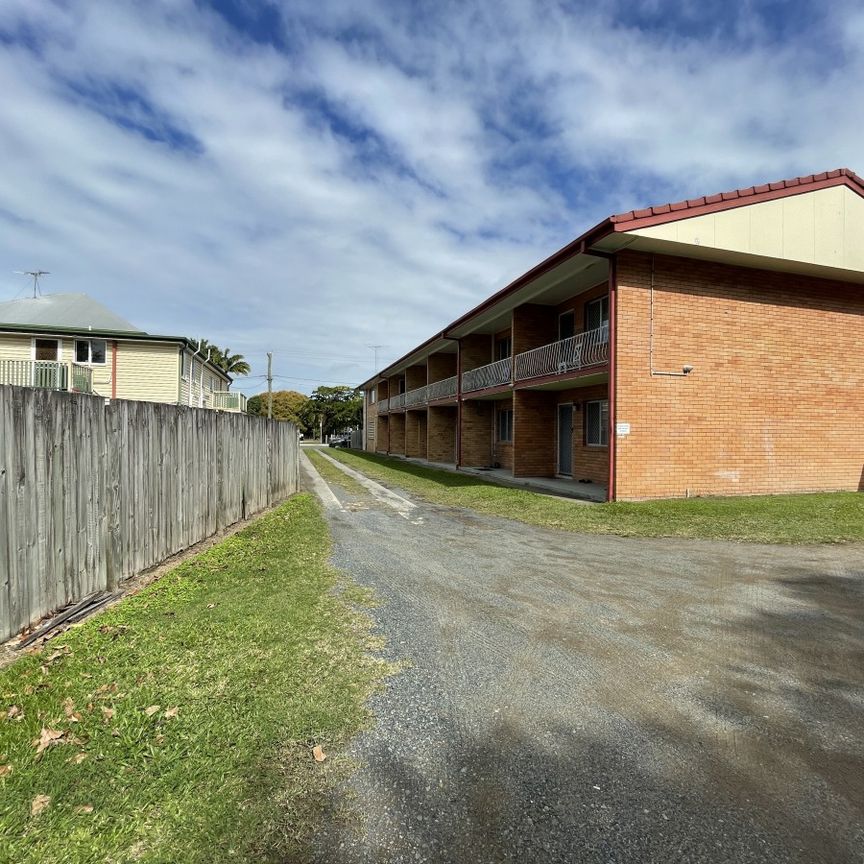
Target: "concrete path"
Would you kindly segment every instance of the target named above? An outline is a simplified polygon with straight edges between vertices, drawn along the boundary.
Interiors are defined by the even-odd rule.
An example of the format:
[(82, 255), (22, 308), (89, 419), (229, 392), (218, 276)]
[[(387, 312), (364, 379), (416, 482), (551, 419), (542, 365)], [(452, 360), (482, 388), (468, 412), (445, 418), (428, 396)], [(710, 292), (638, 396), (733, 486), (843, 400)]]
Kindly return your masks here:
[(374, 612), (390, 658), (410, 664), (372, 702), (378, 723), (356, 741), (351, 754), (362, 766), (333, 804), (333, 811), (348, 807), (359, 813), (359, 827), (331, 819), (317, 834), (315, 854), (319, 862), (659, 862), (789, 862), (839, 864), (864, 861), (864, 548), (851, 546), (790, 548), (678, 540), (643, 540), (558, 533), (417, 502), (409, 519), (370, 490), (354, 496), (333, 485), (340, 507), (326, 510), (335, 539), (334, 563), (377, 592), (384, 604)]

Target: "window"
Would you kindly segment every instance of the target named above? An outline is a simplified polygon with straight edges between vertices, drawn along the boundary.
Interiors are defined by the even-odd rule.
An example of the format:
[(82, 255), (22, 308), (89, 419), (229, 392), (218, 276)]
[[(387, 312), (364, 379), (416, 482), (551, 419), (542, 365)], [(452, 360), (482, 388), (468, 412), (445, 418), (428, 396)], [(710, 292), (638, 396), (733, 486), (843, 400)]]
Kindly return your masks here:
[(599, 400), (586, 402), (585, 419), (585, 443), (589, 446), (608, 446), (608, 436), (609, 414), (608, 400)]
[(101, 339), (86, 339), (75, 341), (75, 359), (77, 363), (93, 365), (104, 365), (106, 361), (106, 341)]
[(575, 314), (572, 310), (559, 315), (559, 340), (565, 340), (575, 335)]
[(495, 347), (495, 360), (501, 360), (511, 357), (512, 347), (511, 337), (507, 336), (496, 340)]
[(512, 442), (513, 434), (513, 409), (499, 410), (497, 413), (497, 440), (500, 442)]
[(55, 362), (60, 359), (60, 341), (53, 339), (44, 339), (36, 338), (34, 341), (34, 359), (37, 361), (44, 361)]
[(609, 308), (608, 295), (594, 300), (585, 304), (585, 330), (592, 330), (597, 329), (608, 323), (609, 317)]
[(372, 404), (376, 402), (376, 388), (374, 387), (370, 389), (369, 394), (369, 400), (370, 404)]

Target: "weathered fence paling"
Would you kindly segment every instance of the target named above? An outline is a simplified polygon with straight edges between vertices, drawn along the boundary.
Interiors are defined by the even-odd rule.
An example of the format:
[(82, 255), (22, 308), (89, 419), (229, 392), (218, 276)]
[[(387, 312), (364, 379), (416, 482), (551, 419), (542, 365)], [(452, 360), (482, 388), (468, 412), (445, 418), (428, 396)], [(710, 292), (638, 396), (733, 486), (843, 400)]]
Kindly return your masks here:
[(0, 639), (4, 639), (57, 608), (153, 566), (226, 527), (287, 497), (298, 489), (298, 437), (295, 425), (240, 414), (146, 402), (114, 401), (107, 404), (101, 398), (31, 388), (0, 386)]

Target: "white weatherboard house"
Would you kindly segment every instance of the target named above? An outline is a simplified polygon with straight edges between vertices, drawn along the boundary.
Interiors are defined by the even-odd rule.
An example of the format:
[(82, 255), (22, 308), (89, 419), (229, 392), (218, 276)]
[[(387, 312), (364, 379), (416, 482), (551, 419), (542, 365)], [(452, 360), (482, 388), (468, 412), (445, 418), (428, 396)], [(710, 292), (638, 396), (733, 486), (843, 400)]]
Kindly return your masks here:
[(0, 383), (94, 394), (108, 398), (150, 401), (235, 411), (245, 411), (245, 395), (229, 391), (231, 377), (200, 354), (195, 343), (183, 337), (155, 335), (140, 330), (85, 293), (46, 295), (0, 303)]

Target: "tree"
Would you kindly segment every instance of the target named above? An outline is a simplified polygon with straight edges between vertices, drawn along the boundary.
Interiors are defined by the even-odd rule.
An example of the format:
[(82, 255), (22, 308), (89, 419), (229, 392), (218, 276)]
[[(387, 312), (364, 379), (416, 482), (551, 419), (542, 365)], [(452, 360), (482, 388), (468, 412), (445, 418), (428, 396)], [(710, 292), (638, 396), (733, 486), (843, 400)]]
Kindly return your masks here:
[(197, 340), (188, 340), (198, 347), (201, 355), (207, 357), (209, 352), (209, 359), (211, 363), (229, 374), (236, 376), (249, 374), (251, 368), (249, 364), (241, 354), (232, 354), (230, 348), (222, 349), (205, 339)]
[[(294, 422), (302, 433), (307, 434), (311, 431), (305, 419), (305, 405), (310, 399), (303, 394), (291, 390), (273, 391), (273, 418), (278, 420)], [(267, 417), (268, 399), (266, 392), (252, 397), (247, 401), (247, 413)]]
[(341, 432), (354, 428), (359, 428), (362, 422), (363, 397), (360, 390), (346, 386), (329, 387), (321, 386), (312, 393), (303, 408), (303, 418), (311, 430), (317, 431), (320, 423), (323, 428), (323, 436)]

